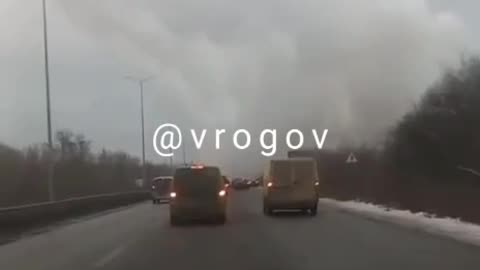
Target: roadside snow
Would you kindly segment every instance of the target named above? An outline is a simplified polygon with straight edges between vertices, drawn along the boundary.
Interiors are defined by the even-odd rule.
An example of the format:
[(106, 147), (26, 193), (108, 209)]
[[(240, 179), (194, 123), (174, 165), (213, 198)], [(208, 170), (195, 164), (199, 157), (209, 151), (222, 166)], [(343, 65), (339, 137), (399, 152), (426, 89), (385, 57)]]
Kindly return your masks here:
[(421, 212), (417, 213), (413, 213), (408, 210), (398, 210), (378, 205), (356, 201), (338, 201), (331, 199), (321, 198), (319, 201), (321, 204), (336, 208), (344, 211), (359, 214), (377, 220), (385, 221), (420, 230), (430, 233), (444, 236), (464, 242), (479, 246), (480, 246), (480, 225), (464, 222), (458, 219), (448, 218), (438, 218), (431, 214)]

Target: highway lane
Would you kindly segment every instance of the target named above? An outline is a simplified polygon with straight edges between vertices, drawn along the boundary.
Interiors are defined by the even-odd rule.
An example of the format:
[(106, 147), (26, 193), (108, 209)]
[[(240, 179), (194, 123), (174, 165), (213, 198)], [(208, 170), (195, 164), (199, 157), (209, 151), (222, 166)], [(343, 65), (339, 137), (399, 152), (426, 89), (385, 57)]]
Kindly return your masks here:
[(260, 192), (253, 190), (233, 192), (230, 199), (229, 220), (225, 226), (199, 225), (180, 227), (171, 227), (168, 222), (168, 206), (146, 203), (66, 226), (45, 233), (20, 240), (0, 247), (0, 269), (49, 269), (110, 269), (114, 270), (151, 269), (265, 269), (370, 269), (480, 269), (480, 249), (445, 239), (387, 224), (373, 221), (327, 208), (321, 209), (317, 218), (294, 214), (285, 214), (274, 217), (266, 217), (261, 214)]

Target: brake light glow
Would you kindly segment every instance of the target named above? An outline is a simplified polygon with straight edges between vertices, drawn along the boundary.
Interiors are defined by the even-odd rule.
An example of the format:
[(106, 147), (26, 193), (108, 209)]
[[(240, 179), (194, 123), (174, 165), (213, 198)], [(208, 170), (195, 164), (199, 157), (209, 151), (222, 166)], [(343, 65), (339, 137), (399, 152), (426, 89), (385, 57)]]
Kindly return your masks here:
[(202, 169), (205, 167), (202, 165), (193, 165), (192, 164), (191, 169)]
[(171, 192), (170, 195), (171, 198), (175, 198), (176, 197), (176, 193), (175, 192)]
[(314, 184), (315, 186), (319, 186), (319, 182), (317, 180)]
[(218, 193), (220, 197), (222, 197), (226, 195), (226, 191), (224, 190), (222, 190)]
[(273, 183), (272, 182), (268, 182), (267, 185), (267, 187), (272, 187), (273, 185)]

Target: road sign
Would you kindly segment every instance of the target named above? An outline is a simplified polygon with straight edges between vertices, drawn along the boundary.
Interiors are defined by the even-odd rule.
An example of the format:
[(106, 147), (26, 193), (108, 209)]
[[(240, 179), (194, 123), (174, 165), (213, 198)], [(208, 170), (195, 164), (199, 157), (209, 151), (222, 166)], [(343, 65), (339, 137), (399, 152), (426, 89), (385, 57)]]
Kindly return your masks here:
[(358, 161), (354, 154), (352, 153), (354, 152), (351, 152), (348, 157), (346, 161), (346, 163), (357, 163)]

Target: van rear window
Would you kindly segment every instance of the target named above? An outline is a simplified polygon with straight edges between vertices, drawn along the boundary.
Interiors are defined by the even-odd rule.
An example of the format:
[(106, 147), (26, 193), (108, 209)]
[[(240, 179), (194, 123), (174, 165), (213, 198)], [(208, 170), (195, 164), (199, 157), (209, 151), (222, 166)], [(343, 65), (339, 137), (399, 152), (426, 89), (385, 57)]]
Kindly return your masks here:
[(296, 181), (302, 182), (309, 181), (314, 181), (315, 179), (315, 170), (316, 170), (314, 162), (306, 160), (307, 161), (300, 161), (292, 162), (293, 172), (294, 177)]
[(168, 190), (170, 186), (171, 180), (170, 178), (157, 178), (152, 181), (153, 182), (152, 185), (157, 191), (164, 190)]
[(289, 185), (293, 183), (292, 179), (291, 166), (291, 162), (287, 161), (273, 161), (272, 164), (271, 171), (272, 169), (273, 182), (278, 185)]
[(295, 160), (296, 161), (288, 160), (278, 160), (272, 162), (271, 170), (271, 174), (274, 182), (278, 185), (290, 185), (294, 183), (299, 183), (311, 181), (315, 181), (316, 175), (316, 169), (315, 162), (310, 160), (301, 160), (303, 161)]

